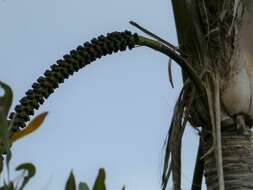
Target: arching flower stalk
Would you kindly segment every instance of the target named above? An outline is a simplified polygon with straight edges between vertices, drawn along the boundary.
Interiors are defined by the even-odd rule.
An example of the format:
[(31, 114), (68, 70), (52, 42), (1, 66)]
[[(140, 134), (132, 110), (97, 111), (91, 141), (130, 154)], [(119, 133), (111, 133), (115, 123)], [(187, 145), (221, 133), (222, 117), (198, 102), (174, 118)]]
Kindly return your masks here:
[(92, 39), (90, 42), (86, 42), (83, 46), (79, 46), (74, 50), (70, 51), (70, 53), (63, 56), (63, 59), (59, 60), (54, 64), (49, 69), (45, 71), (43, 76), (39, 77), (29, 90), (26, 92), (24, 97), (20, 99), (19, 104), (15, 106), (15, 112), (12, 112), (9, 116), (13, 124), (11, 128), (11, 139), (22, 138), (22, 136), (29, 134), (38, 127), (35, 125), (31, 125), (27, 127), (26, 123), (34, 113), (34, 112), (54, 91), (64, 80), (95, 60), (109, 54), (115, 53), (119, 51), (124, 51), (128, 49), (132, 49), (136, 46), (145, 46), (151, 48), (164, 54), (175, 60), (190, 77), (190, 78), (196, 86), (199, 91), (204, 91), (201, 81), (193, 69), (181, 55), (177, 53), (174, 49), (159, 41), (140, 36), (136, 34), (132, 34), (128, 31), (123, 32), (118, 32), (108, 33), (106, 37), (102, 35), (97, 38)]

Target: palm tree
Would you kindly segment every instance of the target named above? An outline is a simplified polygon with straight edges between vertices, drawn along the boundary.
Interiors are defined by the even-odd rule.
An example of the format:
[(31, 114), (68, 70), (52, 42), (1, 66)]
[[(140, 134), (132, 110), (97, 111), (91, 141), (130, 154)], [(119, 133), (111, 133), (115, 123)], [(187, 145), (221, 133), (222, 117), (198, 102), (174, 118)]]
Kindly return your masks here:
[(251, 133), (250, 129), (252, 125), (253, 112), (252, 101), (252, 58), (250, 53), (253, 49), (253, 43), (251, 35), (253, 2), (249, 0), (215, 0), (211, 1), (201, 0), (172, 0), (180, 50), (187, 61), (194, 69), (199, 76), (205, 91), (196, 90), (197, 86), (189, 81), (189, 76), (183, 70), (184, 86), (177, 103), (168, 136), (164, 169), (163, 186), (165, 190), (171, 172), (173, 177), (173, 185), (174, 189), (180, 189), (181, 177), (181, 141), (186, 123), (188, 120), (192, 127), (199, 130), (200, 141), (192, 187), (192, 189), (201, 189), (202, 176), (204, 171), (206, 179), (206, 184), (208, 189), (253, 189), (252, 176), (252, 150)]
[(168, 56), (180, 65), (182, 69), (184, 84), (176, 104), (166, 143), (162, 188), (166, 189), (169, 178), (172, 174), (173, 189), (181, 190), (181, 143), (185, 128), (188, 123), (199, 132), (199, 147), (193, 180), (192, 189), (200, 189), (204, 172), (208, 189), (253, 189), (252, 174), (253, 162), (251, 135), (250, 129), (252, 124), (253, 109), (252, 100), (252, 76), (251, 57), (250, 53), (252, 40), (251, 33), (251, 11), (253, 4), (250, 0), (215, 0), (211, 1), (203, 0), (172, 0), (178, 36), (179, 48), (174, 46), (132, 22), (136, 26), (154, 39), (147, 38), (127, 31), (110, 33), (106, 36), (100, 36), (71, 51), (49, 69), (33, 84), (31, 89), (26, 92), (26, 96), (20, 100), (20, 104), (15, 107), (15, 112), (9, 115), (13, 122), (11, 137), (18, 133), (21, 136), (32, 130), (27, 128), (26, 123), (34, 113), (34, 109), (38, 109), (45, 99), (50, 96), (58, 86), (61, 83), (71, 75), (88, 64), (103, 56), (139, 46), (147, 46)]

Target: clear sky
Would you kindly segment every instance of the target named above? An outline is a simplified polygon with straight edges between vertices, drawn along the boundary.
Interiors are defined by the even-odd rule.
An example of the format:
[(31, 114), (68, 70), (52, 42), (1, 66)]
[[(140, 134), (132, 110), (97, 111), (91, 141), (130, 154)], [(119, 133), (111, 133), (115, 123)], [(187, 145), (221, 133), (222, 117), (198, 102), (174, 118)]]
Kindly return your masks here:
[[(63, 189), (67, 177), (72, 168), (78, 180), (86, 181), (91, 187), (100, 167), (104, 167), (107, 172), (107, 184), (108, 190), (120, 190), (124, 184), (130, 190), (156, 190), (160, 189), (163, 154), (163, 145), (168, 129), (175, 102), (181, 86), (180, 69), (173, 64), (173, 73), (175, 89), (171, 88), (168, 78), (168, 58), (147, 48), (137, 48), (132, 51), (123, 52), (109, 56), (95, 62), (77, 73), (64, 83), (45, 103), (36, 114), (49, 110), (49, 114), (43, 126), (36, 133), (17, 142), (13, 147), (13, 159), (11, 163), (13, 167), (23, 162), (33, 162), (38, 168), (37, 174), (26, 190), (52, 190)], [(104, 1), (96, 0), (1, 0), (0, 5), (0, 56), (1, 60), (0, 79), (12, 86), (15, 95), (14, 100), (14, 106), (35, 80), (52, 64), (70, 50), (92, 38), (108, 32), (129, 30), (138, 31), (128, 23), (129, 19), (135, 21), (163, 37), (176, 45), (176, 34), (170, 0), (108, 0)], [(183, 190), (190, 189), (191, 179), (197, 144), (197, 136), (194, 130), (188, 127), (185, 135), (183, 147)], [(15, 178), (16, 172), (10, 177)]]

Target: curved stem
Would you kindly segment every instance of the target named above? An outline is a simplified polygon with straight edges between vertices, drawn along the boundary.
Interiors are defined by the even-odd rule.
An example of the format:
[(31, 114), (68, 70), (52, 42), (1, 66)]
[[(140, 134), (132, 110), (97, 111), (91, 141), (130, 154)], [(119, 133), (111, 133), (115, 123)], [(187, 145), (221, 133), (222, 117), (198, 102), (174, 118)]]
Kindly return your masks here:
[(168, 56), (172, 59), (185, 71), (196, 86), (200, 94), (205, 94), (205, 89), (202, 83), (201, 79), (200, 79), (195, 71), (183, 57), (178, 54), (173, 50), (168, 47), (162, 43), (158, 41), (141, 36), (140, 37), (139, 35), (138, 40), (136, 43), (137, 45), (146, 46), (162, 53)]

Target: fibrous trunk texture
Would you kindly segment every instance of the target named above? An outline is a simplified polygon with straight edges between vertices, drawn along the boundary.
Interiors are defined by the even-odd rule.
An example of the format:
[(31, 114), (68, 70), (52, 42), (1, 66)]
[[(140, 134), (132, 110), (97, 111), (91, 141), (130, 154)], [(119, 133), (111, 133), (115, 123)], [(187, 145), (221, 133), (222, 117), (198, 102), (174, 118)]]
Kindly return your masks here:
[[(222, 143), (223, 165), (224, 176), (225, 188), (227, 190), (253, 190), (253, 136), (246, 137), (243, 135), (238, 134), (238, 132), (232, 132), (222, 131)], [(218, 184), (216, 164), (215, 156), (213, 152), (204, 156), (204, 163), (206, 183), (208, 190), (218, 190)], [(204, 152), (207, 153), (212, 146), (212, 142), (211, 138), (206, 138), (203, 143), (204, 147)]]

